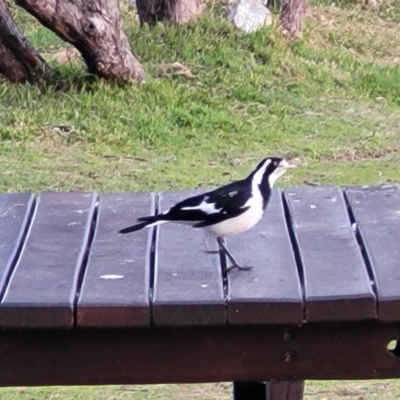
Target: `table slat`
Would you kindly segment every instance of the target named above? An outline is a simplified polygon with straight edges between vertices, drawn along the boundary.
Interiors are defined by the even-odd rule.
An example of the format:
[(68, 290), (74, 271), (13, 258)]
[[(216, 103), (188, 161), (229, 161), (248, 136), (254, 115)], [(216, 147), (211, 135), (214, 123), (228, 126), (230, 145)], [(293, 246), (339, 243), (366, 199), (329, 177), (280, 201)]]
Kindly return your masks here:
[[(153, 320), (155, 325), (205, 325), (226, 324), (225, 303), (219, 254), (208, 254), (204, 250), (217, 249), (215, 239), (207, 247), (207, 241), (202, 230), (193, 228), (184, 225), (167, 224), (159, 226), (158, 237), (156, 248), (156, 262), (153, 301)], [(164, 211), (178, 201), (197, 192), (189, 192), (169, 193), (164, 195), (160, 205)]]
[(263, 218), (254, 228), (240, 235), (229, 237), (227, 242), (229, 248), (240, 264), (253, 266), (253, 270), (247, 271), (232, 270), (228, 274), (228, 285), (229, 289), (228, 302), (228, 321), (232, 324), (274, 323), (291, 324), (301, 324), (303, 320), (303, 309), (302, 290), (285, 218), (281, 194), (280, 190), (274, 190)]
[(305, 289), (306, 320), (311, 322), (320, 321), (359, 320), (376, 318), (376, 302), (359, 247), (353, 232), (342, 193), (337, 187), (298, 187), (284, 190), (293, 225), (294, 234), (298, 245), (304, 273)]
[(145, 326), (150, 326), (149, 286), (151, 237), (153, 232), (153, 228), (147, 229), (124, 235), (119, 235), (118, 230), (135, 222), (136, 218), (154, 213), (154, 198), (148, 193), (123, 193), (119, 194), (106, 194), (100, 196), (97, 226), (77, 307), (77, 320), (78, 326), (108, 326), (112, 327)]
[(365, 249), (365, 253), (369, 260), (375, 279), (378, 302), (378, 318), (387, 321), (400, 321), (400, 288), (399, 284), (400, 278), (400, 190), (398, 186), (386, 186), (382, 187), (366, 187), (350, 188), (345, 191), (348, 199)]
[(92, 193), (43, 193), (38, 197), (37, 206), (25, 244), (0, 306), (0, 325), (4, 327), (47, 327), (62, 328), (73, 327), (73, 312), (77, 283), (81, 267), (85, 254), (93, 217), (97, 195)]
[(30, 218), (34, 205), (35, 198), (34, 194), (23, 193), (19, 194), (4, 194), (0, 195), (0, 299), (5, 290), (7, 282), (18, 258), (28, 226)]

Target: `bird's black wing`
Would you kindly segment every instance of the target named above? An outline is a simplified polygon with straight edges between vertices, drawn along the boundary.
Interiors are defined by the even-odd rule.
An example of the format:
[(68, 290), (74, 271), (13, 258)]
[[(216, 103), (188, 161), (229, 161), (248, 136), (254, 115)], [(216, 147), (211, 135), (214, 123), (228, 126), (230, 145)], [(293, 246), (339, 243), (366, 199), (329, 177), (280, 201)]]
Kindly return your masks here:
[(252, 195), (251, 190), (251, 184), (245, 180), (232, 183), (206, 193), (188, 198), (178, 203), (169, 210), (165, 215), (165, 219), (172, 221), (198, 221), (193, 227), (203, 227), (215, 224), (230, 218), (236, 217), (246, 211), (248, 207), (244, 207), (246, 203)]

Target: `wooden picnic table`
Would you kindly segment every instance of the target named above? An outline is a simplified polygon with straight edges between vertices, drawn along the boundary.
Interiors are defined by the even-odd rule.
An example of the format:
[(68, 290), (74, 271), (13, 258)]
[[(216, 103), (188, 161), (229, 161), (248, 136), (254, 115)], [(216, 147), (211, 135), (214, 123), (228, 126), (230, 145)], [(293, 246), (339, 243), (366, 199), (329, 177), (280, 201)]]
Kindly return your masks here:
[(274, 191), (263, 220), (252, 230), (228, 240), (228, 245), (242, 264), (254, 266), (254, 270), (223, 272), (225, 261), (215, 250), (216, 243), (201, 231), (180, 225), (165, 225), (121, 236), (116, 232), (141, 216), (161, 211), (191, 193), (185, 192), (156, 194), (142, 193), (97, 194), (80, 192), (0, 195), (0, 386), (11, 386), (180, 383), (237, 381), (237, 399), (247, 399), (250, 388), (245, 382), (270, 382), (268, 400), (301, 399), (303, 379), (359, 379), (400, 377), (399, 323), (400, 319), (400, 189), (395, 185), (374, 187), (296, 187)]

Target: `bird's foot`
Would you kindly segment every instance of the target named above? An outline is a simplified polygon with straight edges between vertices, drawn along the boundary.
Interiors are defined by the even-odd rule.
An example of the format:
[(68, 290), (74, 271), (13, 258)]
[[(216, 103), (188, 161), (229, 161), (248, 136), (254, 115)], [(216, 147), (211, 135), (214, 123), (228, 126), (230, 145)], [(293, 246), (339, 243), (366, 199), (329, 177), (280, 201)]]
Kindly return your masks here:
[(251, 266), (242, 266), (236, 263), (230, 266), (225, 268), (225, 272), (229, 272), (235, 269), (243, 271), (248, 271), (253, 269), (255, 267)]
[(243, 270), (250, 270), (254, 268), (251, 266), (240, 266), (232, 255), (228, 250), (225, 244), (224, 243), (224, 239), (222, 238), (217, 238), (217, 241), (220, 248), (220, 251), (226, 255), (229, 260), (231, 264), (231, 266), (225, 268), (223, 271), (228, 272), (234, 269)]

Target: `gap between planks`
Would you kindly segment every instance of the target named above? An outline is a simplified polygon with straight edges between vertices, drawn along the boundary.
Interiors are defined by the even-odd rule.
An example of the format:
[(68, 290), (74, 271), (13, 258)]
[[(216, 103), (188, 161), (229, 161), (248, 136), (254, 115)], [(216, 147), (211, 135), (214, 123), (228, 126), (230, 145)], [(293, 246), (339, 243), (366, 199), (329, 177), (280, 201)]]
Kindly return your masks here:
[[(149, 234), (150, 246), (150, 250), (148, 255), (149, 259), (149, 264), (150, 268), (149, 275), (149, 296), (150, 318), (150, 326), (154, 326), (153, 315), (153, 302), (154, 288), (156, 272), (156, 268), (158, 264), (158, 257), (157, 246), (159, 235), (159, 226), (155, 226), (150, 228)], [(159, 215), (160, 206), (160, 193), (152, 193), (152, 203), (151, 208), (153, 211), (153, 215)]]
[(82, 253), (80, 257), (81, 261), (80, 266), (76, 272), (77, 276), (76, 281), (74, 302), (73, 303), (73, 326), (77, 327), (78, 318), (77, 315), (79, 297), (87, 268), (89, 257), (90, 251), (92, 246), (96, 231), (98, 219), (99, 209), (99, 205), (100, 197), (98, 193), (95, 193), (95, 197), (92, 208), (89, 212), (91, 216), (90, 224), (87, 225), (84, 237), (85, 242), (86, 240), (85, 246), (82, 246)]
[(22, 226), (16, 241), (17, 243), (11, 257), (6, 273), (4, 280), (0, 284), (0, 304), (2, 302), (12, 276), (23, 252), (24, 247), (26, 243), (26, 239), (32, 226), (32, 223), (37, 207), (36, 195), (31, 195), (27, 205), (27, 211), (25, 214), (22, 224)]
[(281, 193), (282, 202), (284, 210), (284, 217), (288, 232), (290, 241), (295, 259), (295, 263), (297, 268), (297, 273), (301, 288), (301, 293), (303, 308), (302, 307), (303, 322), (306, 322), (306, 300), (305, 283), (303, 262), (302, 261), (299, 248), (299, 244), (294, 230), (293, 223), (288, 204), (285, 192), (283, 189)]

